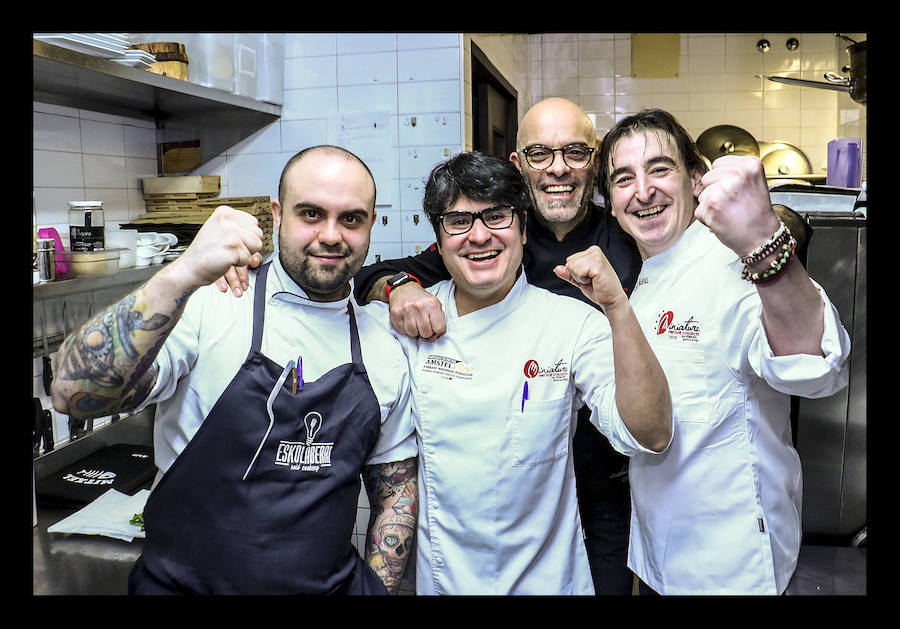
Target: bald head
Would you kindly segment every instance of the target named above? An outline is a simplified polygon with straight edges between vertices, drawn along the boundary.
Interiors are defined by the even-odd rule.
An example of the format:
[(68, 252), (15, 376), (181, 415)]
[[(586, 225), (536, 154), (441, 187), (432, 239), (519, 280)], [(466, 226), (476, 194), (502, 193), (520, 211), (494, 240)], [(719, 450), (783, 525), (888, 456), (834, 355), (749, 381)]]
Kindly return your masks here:
[(290, 158), (283, 169), (279, 183), (278, 196), (280, 204), (284, 205), (284, 200), (289, 171), (306, 157), (312, 155), (322, 155), (334, 157), (343, 157), (349, 162), (353, 162), (362, 168), (371, 182), (372, 190), (372, 203), (371, 207), (374, 208), (376, 197), (376, 188), (374, 178), (368, 166), (357, 156), (353, 153), (341, 147), (330, 145), (319, 145), (307, 148), (300, 151)]
[(546, 138), (550, 135), (559, 134), (567, 134), (566, 143), (571, 142), (571, 138), (575, 137), (591, 146), (597, 146), (595, 129), (590, 119), (581, 107), (570, 101), (559, 97), (552, 97), (539, 102), (529, 109), (523, 117), (517, 133), (517, 148), (522, 149), (530, 144), (539, 143), (549, 146), (561, 146), (562, 144), (547, 144), (545, 140), (539, 140), (535, 138)]

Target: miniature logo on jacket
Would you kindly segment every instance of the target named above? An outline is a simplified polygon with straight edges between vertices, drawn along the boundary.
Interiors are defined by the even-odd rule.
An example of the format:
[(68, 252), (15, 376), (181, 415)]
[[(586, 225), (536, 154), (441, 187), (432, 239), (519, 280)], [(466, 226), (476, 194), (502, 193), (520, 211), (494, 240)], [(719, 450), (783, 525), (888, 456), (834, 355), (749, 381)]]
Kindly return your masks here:
[(656, 335), (667, 335), (667, 338), (688, 342), (698, 342), (700, 339), (700, 322), (696, 320), (691, 316), (684, 321), (679, 323), (675, 323), (675, 316), (672, 310), (668, 310), (660, 313), (654, 326)]
[(523, 368), (524, 375), (528, 378), (549, 377), (556, 381), (560, 381), (567, 380), (569, 375), (568, 367), (563, 359), (556, 361), (551, 367), (541, 368), (538, 362), (533, 359), (529, 359), (525, 364)]

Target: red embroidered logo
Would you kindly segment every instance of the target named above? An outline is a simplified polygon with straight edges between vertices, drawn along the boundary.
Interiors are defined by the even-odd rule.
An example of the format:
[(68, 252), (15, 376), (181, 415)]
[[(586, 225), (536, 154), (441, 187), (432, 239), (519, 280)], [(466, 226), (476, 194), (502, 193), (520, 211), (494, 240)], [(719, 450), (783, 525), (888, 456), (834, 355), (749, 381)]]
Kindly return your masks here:
[(672, 311), (668, 311), (661, 314), (658, 322), (657, 329), (657, 334), (660, 335), (665, 333), (668, 328), (671, 324), (674, 318), (674, 314)]
[(680, 323), (674, 323), (674, 311), (664, 311), (660, 313), (655, 326), (657, 335), (666, 335), (669, 339), (696, 343), (700, 341), (701, 328), (701, 324), (692, 316)]
[(534, 359), (527, 361), (524, 367), (524, 375), (528, 378), (532, 378), (536, 377), (539, 373), (540, 369), (538, 364)]

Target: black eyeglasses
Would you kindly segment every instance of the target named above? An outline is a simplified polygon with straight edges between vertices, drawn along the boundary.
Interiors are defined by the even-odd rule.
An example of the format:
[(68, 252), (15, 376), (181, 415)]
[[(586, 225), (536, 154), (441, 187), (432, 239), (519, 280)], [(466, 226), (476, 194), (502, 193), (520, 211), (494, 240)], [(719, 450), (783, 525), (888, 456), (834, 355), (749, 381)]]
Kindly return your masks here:
[(590, 161), (593, 153), (596, 149), (580, 143), (574, 143), (561, 147), (552, 148), (541, 145), (532, 145), (521, 150), (530, 166), (537, 170), (543, 170), (549, 168), (553, 162), (557, 151), (561, 152), (564, 163), (570, 168), (584, 168)]
[(448, 212), (440, 215), (439, 220), (444, 231), (449, 235), (461, 235), (471, 230), (476, 219), (480, 219), (487, 228), (494, 230), (509, 228), (513, 222), (514, 210), (513, 206), (499, 205), (490, 207), (478, 212)]

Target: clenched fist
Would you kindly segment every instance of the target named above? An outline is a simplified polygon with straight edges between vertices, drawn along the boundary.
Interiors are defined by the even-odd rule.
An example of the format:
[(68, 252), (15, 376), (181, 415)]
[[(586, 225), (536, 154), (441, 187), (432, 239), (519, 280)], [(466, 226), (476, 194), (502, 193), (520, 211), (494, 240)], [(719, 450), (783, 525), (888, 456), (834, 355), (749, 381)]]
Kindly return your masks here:
[(741, 257), (745, 256), (769, 239), (779, 227), (779, 220), (773, 209), (762, 163), (757, 157), (729, 155), (716, 159), (711, 168), (701, 179), (702, 190), (698, 197), (699, 204), (693, 215), (710, 229), (720, 241)]
[(618, 303), (628, 301), (617, 275), (601, 249), (595, 245), (581, 252), (576, 253), (568, 257), (565, 264), (555, 267), (554, 271), (557, 276), (580, 288), (586, 297), (606, 311)]
[(196, 288), (210, 284), (220, 278), (232, 267), (243, 267), (249, 264), (252, 256), (261, 250), (263, 245), (263, 234), (256, 217), (248, 213), (224, 205), (218, 207), (202, 226), (185, 252), (170, 264), (189, 285)]

